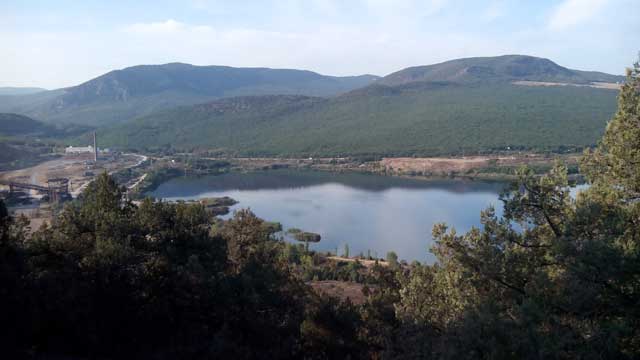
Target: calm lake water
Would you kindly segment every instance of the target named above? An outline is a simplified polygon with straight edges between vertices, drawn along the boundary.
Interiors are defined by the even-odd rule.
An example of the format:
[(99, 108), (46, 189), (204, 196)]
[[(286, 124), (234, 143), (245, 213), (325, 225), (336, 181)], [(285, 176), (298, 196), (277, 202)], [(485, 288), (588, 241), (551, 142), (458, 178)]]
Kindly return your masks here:
[(209, 177), (173, 179), (161, 185), (149, 195), (168, 200), (186, 200), (210, 197), (230, 196), (240, 202), (231, 209), (249, 208), (262, 219), (281, 222), (285, 230), (294, 227), (321, 234), (322, 242), (310, 245), (315, 250), (343, 252), (344, 245), (348, 244), (351, 256), (370, 251), (372, 256), (384, 257), (388, 251), (395, 251), (401, 259), (433, 262), (434, 258), (428, 250), (432, 243), (431, 231), (434, 224), (444, 222), (459, 232), (467, 231), (473, 226), (479, 226), (480, 211), (491, 205), (495, 205), (498, 215), (503, 209), (498, 197), (505, 184), (456, 180), (440, 181), (424, 181), (363, 174), (342, 174), (308, 171), (274, 170), (270, 171), (243, 174), (235, 173)]

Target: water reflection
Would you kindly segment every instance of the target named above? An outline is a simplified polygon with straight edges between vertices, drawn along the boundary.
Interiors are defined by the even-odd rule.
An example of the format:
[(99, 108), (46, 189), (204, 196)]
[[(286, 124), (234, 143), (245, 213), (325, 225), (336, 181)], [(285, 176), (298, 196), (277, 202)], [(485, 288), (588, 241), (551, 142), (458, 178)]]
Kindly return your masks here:
[(498, 183), (461, 181), (457, 180), (427, 182), (418, 180), (359, 174), (339, 174), (323, 172), (278, 170), (274, 171), (240, 174), (236, 173), (202, 178), (178, 178), (163, 184), (150, 195), (169, 200), (224, 196), (230, 196), (240, 202), (232, 209), (249, 208), (259, 216), (268, 220), (281, 222), (285, 228), (296, 227), (322, 235), (322, 241), (311, 247), (324, 251), (342, 250), (345, 244), (349, 245), (351, 255), (368, 252), (383, 258), (388, 251), (395, 251), (401, 259), (432, 262), (433, 258), (428, 249), (432, 243), (431, 230), (435, 223), (444, 222), (462, 232), (479, 225), (479, 212), (490, 205), (494, 205), (500, 215), (502, 209), (497, 196), (505, 185)]

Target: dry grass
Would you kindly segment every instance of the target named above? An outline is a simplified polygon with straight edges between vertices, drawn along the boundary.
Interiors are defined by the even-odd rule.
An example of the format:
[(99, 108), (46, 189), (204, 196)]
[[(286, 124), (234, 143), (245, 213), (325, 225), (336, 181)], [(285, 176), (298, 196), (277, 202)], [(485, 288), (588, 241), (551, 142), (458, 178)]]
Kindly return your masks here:
[(328, 280), (323, 281), (312, 281), (308, 283), (313, 289), (318, 294), (337, 298), (343, 301), (349, 301), (355, 304), (363, 304), (366, 300), (366, 298), (362, 291), (364, 285), (358, 283), (342, 281)]

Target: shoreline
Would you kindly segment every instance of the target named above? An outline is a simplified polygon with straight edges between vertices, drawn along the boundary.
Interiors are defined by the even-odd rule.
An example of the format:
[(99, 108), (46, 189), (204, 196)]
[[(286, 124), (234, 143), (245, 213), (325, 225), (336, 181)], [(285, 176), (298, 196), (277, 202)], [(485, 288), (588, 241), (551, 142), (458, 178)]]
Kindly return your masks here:
[(227, 164), (225, 167), (200, 170), (187, 169), (185, 165), (174, 160), (181, 158), (176, 156), (172, 157), (157, 158), (157, 169), (147, 171), (146, 180), (153, 179), (153, 181), (139, 182), (138, 194), (143, 194), (153, 190), (162, 183), (180, 176), (198, 176), (217, 175), (229, 172), (243, 173), (286, 169), (300, 171), (306, 170), (339, 173), (357, 173), (423, 181), (453, 180), (495, 182), (507, 182), (517, 180), (515, 170), (522, 166), (529, 166), (538, 174), (542, 174), (549, 170), (557, 160), (568, 166), (571, 181), (581, 183), (581, 176), (577, 171), (577, 165), (580, 155), (576, 153), (557, 155), (526, 153), (522, 154), (483, 156), (411, 158), (403, 157), (389, 157), (378, 160), (360, 161), (354, 158), (308, 158), (304, 159), (288, 158), (238, 157), (199, 157), (195, 156), (187, 158)]

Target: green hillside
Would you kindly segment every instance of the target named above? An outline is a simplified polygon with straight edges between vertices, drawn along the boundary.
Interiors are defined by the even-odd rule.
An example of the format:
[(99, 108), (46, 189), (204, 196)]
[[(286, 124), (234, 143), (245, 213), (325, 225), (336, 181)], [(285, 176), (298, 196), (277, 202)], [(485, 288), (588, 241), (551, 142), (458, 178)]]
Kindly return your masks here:
[(232, 154), (276, 156), (380, 154), (385, 155), (434, 155), (468, 153), (511, 149), (557, 150), (593, 145), (603, 132), (606, 122), (614, 111), (617, 91), (583, 87), (563, 86), (541, 87), (520, 86), (509, 83), (473, 84), (419, 82), (398, 86), (373, 85), (332, 99), (293, 96), (241, 97), (160, 112), (105, 131), (101, 136), (102, 142), (109, 145), (140, 149), (168, 146), (188, 150), (199, 146)]
[(11, 113), (0, 113), (0, 139), (7, 139), (24, 143), (33, 143), (42, 140), (61, 141), (81, 135), (85, 133), (91, 129), (85, 126), (71, 124), (65, 125), (55, 125), (44, 123), (22, 115)]
[(0, 113), (0, 135), (7, 136), (21, 136), (35, 134), (42, 134), (53, 131), (53, 127), (49, 126), (45, 124), (25, 116), (11, 113)]
[(600, 136), (615, 107), (616, 90), (591, 87), (623, 81), (621, 76), (567, 69), (547, 59), (520, 55), (459, 59), (438, 64), (408, 68), (379, 79), (375, 76), (333, 77), (300, 70), (198, 66), (177, 63), (139, 66), (113, 71), (74, 87), (25, 95), (0, 96), (0, 111), (23, 114), (56, 126), (40, 133), (57, 137), (69, 137), (88, 126), (99, 128), (103, 145), (137, 149), (172, 148), (183, 150), (205, 148), (229, 154), (274, 156), (341, 155), (373, 154), (382, 155), (432, 155), (489, 152), (508, 149), (557, 150), (575, 149), (593, 145)]
[(113, 71), (73, 87), (24, 95), (0, 95), (0, 111), (20, 113), (50, 123), (71, 123), (83, 125), (102, 126), (125, 121), (160, 110), (182, 105), (189, 105), (226, 97), (249, 95), (284, 94), (297, 94), (317, 96), (334, 96), (372, 83), (378, 77), (369, 75), (342, 77), (325, 76), (309, 71), (286, 69), (252, 68), (236, 68), (224, 66), (197, 66), (179, 63), (160, 65), (141, 65)]
[(436, 82), (477, 83), (490, 83), (520, 81), (535, 81), (580, 84), (588, 84), (596, 82), (606, 82), (610, 83), (621, 82), (625, 80), (624, 76), (611, 75), (599, 72), (574, 70), (563, 67), (548, 59), (522, 55), (505, 55), (494, 57), (481, 57), (457, 59), (433, 65), (410, 67), (388, 75), (376, 83), (390, 86), (401, 85), (414, 82)]
[(43, 161), (51, 159), (54, 142), (53, 138), (57, 136), (76, 136), (87, 129), (76, 129), (82, 131), (70, 132), (66, 132), (67, 129), (58, 129), (25, 116), (9, 113), (0, 113), (0, 171), (16, 169), (31, 166)]

